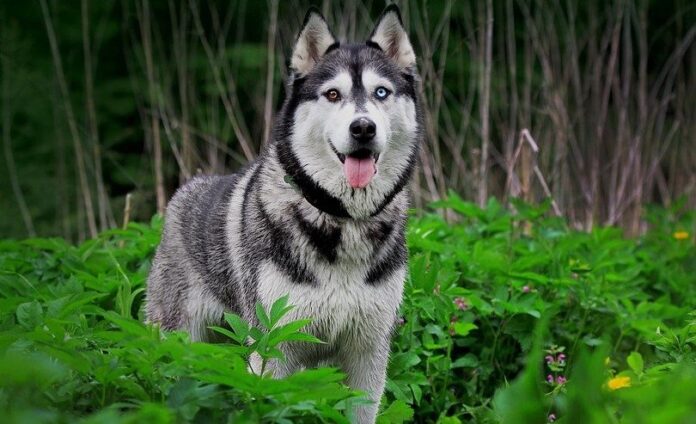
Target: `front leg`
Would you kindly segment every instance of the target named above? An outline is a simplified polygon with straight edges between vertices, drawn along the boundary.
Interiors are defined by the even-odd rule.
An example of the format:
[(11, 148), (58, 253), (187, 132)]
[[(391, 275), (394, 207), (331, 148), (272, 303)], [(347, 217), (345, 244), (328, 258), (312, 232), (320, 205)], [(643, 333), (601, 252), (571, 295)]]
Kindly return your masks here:
[(381, 340), (371, 349), (364, 351), (349, 351), (340, 355), (339, 360), (339, 365), (346, 374), (346, 384), (353, 389), (364, 391), (373, 402), (372, 404), (358, 407), (356, 411), (357, 423), (362, 424), (371, 424), (375, 422), (376, 416), (384, 389), (389, 352), (389, 339), (386, 337)]

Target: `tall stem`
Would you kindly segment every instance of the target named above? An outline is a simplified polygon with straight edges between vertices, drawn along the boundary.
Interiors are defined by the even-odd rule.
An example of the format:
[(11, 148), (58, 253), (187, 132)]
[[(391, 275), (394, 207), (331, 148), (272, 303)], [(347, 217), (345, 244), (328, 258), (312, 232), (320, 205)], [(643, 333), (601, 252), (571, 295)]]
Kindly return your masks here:
[(491, 75), (493, 31), (493, 13), (492, 0), (486, 0), (486, 27), (484, 43), (483, 66), (483, 71), (481, 77), (481, 101), (480, 105), (481, 135), (482, 141), (479, 176), (478, 199), (479, 206), (484, 206), (488, 196), (487, 184), (488, 170), (488, 164), (490, 137), (489, 117), (490, 111), (490, 87)]
[(270, 19), (268, 35), (266, 88), (264, 110), (264, 133), (262, 143), (268, 143), (270, 135), (273, 103), (273, 87), (275, 68), (274, 60), (275, 58), (275, 43), (277, 28), (278, 0), (269, 0), (270, 12)]
[(143, 0), (140, 19), (141, 33), (146, 69), (150, 106), (150, 121), (152, 136), (153, 147), (156, 199), (158, 213), (163, 214), (166, 207), (166, 199), (164, 186), (162, 151), (159, 120), (157, 114), (158, 94), (155, 79), (151, 38), (151, 25), (149, 1)]
[[(31, 215), (29, 211), (20, 186), (11, 144), (11, 117), (9, 95), (10, 88), (9, 79), (10, 66), (9, 65), (9, 60), (6, 56), (2, 62), (2, 134), (5, 159), (12, 189), (28, 234), (31, 237), (35, 237), (36, 235)], [(3, 42), (8, 43), (7, 30), (5, 29), (2, 35)]]
[(97, 233), (97, 229), (92, 198), (86, 172), (83, 148), (78, 129), (77, 124), (70, 100), (67, 84), (63, 70), (62, 61), (58, 47), (56, 35), (46, 2), (46, 0), (40, 0), (40, 3), (50, 45), (52, 57), (56, 71), (57, 80), (64, 106), (67, 121), (71, 135), (80, 185), (88, 227), (91, 237), (96, 237)]
[(90, 139), (92, 146), (92, 152), (94, 164), (94, 170), (97, 189), (97, 198), (100, 229), (103, 231), (110, 226), (109, 220), (108, 207), (109, 200), (106, 191), (103, 178), (100, 141), (98, 132), (94, 92), (92, 55), (90, 42), (88, 0), (81, 0), (83, 50), (85, 75), (85, 105)]

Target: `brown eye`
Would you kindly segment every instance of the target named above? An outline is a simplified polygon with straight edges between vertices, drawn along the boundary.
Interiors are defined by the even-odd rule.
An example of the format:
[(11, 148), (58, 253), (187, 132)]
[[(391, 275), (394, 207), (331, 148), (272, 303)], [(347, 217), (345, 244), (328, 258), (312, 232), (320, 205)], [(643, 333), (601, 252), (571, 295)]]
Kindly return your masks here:
[(342, 99), (341, 98), (339, 91), (335, 89), (330, 89), (332, 90), (328, 90), (325, 94), (325, 97), (331, 102), (336, 102)]

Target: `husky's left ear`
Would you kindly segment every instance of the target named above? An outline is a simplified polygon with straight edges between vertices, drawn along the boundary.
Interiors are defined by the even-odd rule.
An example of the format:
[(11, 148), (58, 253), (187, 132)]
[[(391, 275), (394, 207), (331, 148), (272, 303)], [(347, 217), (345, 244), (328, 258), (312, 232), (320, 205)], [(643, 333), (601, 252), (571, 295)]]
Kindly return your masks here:
[(294, 47), (290, 63), (290, 68), (299, 76), (306, 75), (316, 64), (325, 53), (330, 49), (338, 46), (338, 42), (329, 29), (325, 20), (317, 8), (312, 7), (308, 10)]
[(415, 54), (403, 25), (399, 9), (395, 4), (390, 4), (384, 11), (377, 23), (368, 40), (368, 44), (372, 44), (379, 48), (398, 65), (402, 68), (411, 68), (415, 66), (416, 62)]

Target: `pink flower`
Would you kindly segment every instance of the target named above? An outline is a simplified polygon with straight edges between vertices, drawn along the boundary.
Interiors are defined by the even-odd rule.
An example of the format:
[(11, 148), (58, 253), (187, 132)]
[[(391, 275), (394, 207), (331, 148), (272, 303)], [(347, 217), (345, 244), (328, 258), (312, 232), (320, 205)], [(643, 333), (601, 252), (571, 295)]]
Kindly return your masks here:
[(549, 414), (548, 418), (548, 422), (555, 422), (556, 420), (556, 415), (552, 413), (553, 414)]
[(548, 376), (547, 374), (546, 380), (549, 384), (553, 384), (554, 383), (554, 379), (553, 375), (549, 374)]
[(551, 363), (555, 362), (554, 357), (551, 355), (547, 355), (545, 358), (545, 360), (547, 364), (551, 364)]
[(556, 378), (556, 383), (559, 385), (565, 384), (567, 380), (564, 376), (560, 375)]
[(566, 359), (566, 355), (565, 355), (562, 353), (558, 355), (557, 360), (559, 362), (564, 362)]
[(465, 310), (469, 309), (469, 305), (467, 300), (466, 299), (461, 297), (457, 297), (453, 301), (457, 308), (457, 309), (461, 310)]
[(528, 285), (526, 285), (522, 287), (522, 291), (525, 293), (527, 293), (531, 292), (531, 287)]

